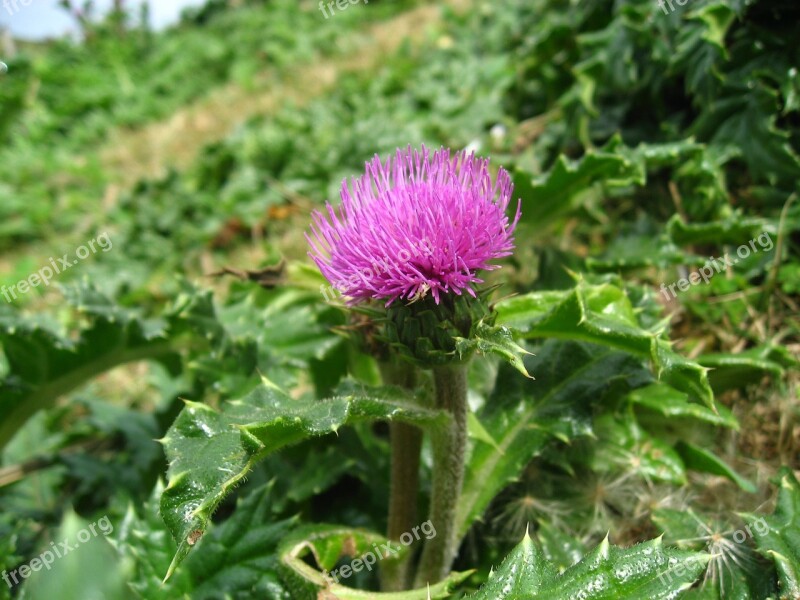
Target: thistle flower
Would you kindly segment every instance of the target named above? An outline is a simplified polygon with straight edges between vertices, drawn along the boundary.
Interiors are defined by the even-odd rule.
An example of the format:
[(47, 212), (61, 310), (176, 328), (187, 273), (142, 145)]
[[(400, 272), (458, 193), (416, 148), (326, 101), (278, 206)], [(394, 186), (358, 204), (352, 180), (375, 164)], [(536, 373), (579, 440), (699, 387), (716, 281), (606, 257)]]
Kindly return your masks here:
[(490, 261), (510, 255), (514, 247), (513, 232), (520, 215), (519, 203), (513, 222), (505, 215), (514, 189), (509, 174), (501, 168), (494, 182), (489, 171), (489, 161), (463, 151), (451, 156), (450, 150), (442, 148), (432, 154), (423, 145), (422, 150), (399, 150), (383, 164), (377, 155), (367, 166), (365, 175), (341, 186), (341, 207), (337, 210), (327, 203), (327, 215), (315, 210), (310, 234), (305, 235), (311, 247), (309, 254), (324, 275), (352, 304), (363, 300), (380, 299), (388, 306), (399, 299), (413, 302), (431, 295), (437, 305), (444, 294), (477, 296), (472, 286), (483, 282), (477, 272), (499, 268)]

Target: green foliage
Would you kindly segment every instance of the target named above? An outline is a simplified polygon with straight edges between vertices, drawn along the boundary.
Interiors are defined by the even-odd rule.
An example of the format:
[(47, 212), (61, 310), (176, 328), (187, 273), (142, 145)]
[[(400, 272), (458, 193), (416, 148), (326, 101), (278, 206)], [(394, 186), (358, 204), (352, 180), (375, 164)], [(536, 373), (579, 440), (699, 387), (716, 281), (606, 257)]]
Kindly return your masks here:
[(221, 357), (230, 347), (223, 328), (215, 319), (210, 295), (187, 289), (186, 295), (178, 297), (174, 306), (157, 319), (141, 318), (140, 312), (119, 306), (90, 286), (76, 286), (66, 291), (67, 300), (85, 320), (85, 325), (75, 334), (65, 335), (58, 331), (58, 327), (41, 319), (22, 320), (14, 311), (6, 311), (0, 318), (0, 339), (10, 372), (1, 383), (2, 396), (0, 404), (4, 417), (0, 433), (0, 449), (5, 446), (22, 425), (38, 411), (51, 406), (62, 396), (69, 393), (93, 378), (120, 365), (136, 361), (152, 360), (160, 362), (175, 374), (181, 369), (178, 351), (198, 342), (204, 347), (209, 340)]
[(697, 403), (690, 402), (687, 395), (665, 384), (657, 383), (633, 391), (627, 396), (627, 400), (637, 406), (651, 411), (663, 417), (670, 418), (677, 418), (694, 419), (710, 423), (714, 425), (736, 429), (738, 428), (738, 422), (727, 407), (718, 404), (715, 411)]
[(757, 489), (755, 485), (740, 475), (711, 452), (703, 448), (698, 447), (682, 440), (678, 445), (677, 449), (687, 467), (691, 468), (697, 471), (709, 473), (726, 477), (735, 483), (745, 491), (753, 494)]
[[(42, 570), (40, 577), (32, 578), (25, 591), (31, 598), (44, 598), (63, 594), (69, 597), (100, 597), (112, 600), (127, 600), (130, 596), (127, 591), (125, 572), (118, 567), (113, 549), (96, 526), (97, 536), (91, 535), (86, 543), (79, 541), (79, 532), (90, 532), (89, 527), (94, 524), (82, 519), (73, 512), (67, 512), (55, 537), (60, 541), (66, 541), (75, 549), (54, 561), (50, 569)], [(95, 571), (94, 577), (86, 577), (85, 565), (90, 563)]]
[(170, 535), (158, 526), (161, 522), (158, 510), (158, 502), (164, 487), (159, 485), (140, 513), (131, 505), (121, 524), (119, 533), (113, 541), (121, 557), (129, 560), (135, 571), (130, 587), (137, 598), (158, 600), (177, 597), (185, 594), (200, 598), (214, 598), (223, 595), (239, 598), (251, 593), (273, 600), (282, 600), (291, 598), (279, 574), (278, 545), (297, 526), (294, 519), (276, 519), (272, 507), (275, 499), (272, 485), (256, 489), (245, 499), (239, 500), (235, 514), (197, 542), (199, 550), (186, 561), (184, 569), (164, 583), (163, 577), (173, 557), (175, 544)]
[(637, 164), (621, 153), (616, 152), (620, 145), (618, 138), (600, 151), (590, 151), (578, 161), (569, 161), (563, 154), (559, 157), (548, 173), (531, 180), (519, 171), (514, 176), (515, 191), (527, 200), (526, 209), (523, 213), (523, 220), (537, 227), (543, 227), (556, 218), (575, 209), (576, 204), (601, 196), (607, 189), (598, 189), (600, 183), (607, 187), (616, 186), (624, 187), (636, 183), (643, 184), (642, 175)]
[[(468, 577), (470, 573), (453, 573), (443, 581), (423, 589), (392, 593), (365, 592), (350, 588), (339, 583), (337, 565), (355, 566), (354, 572), (378, 570), (379, 553), (383, 553), (385, 560), (402, 557), (408, 550), (402, 545), (370, 532), (334, 526), (316, 525), (297, 530), (283, 541), (280, 553), (285, 581), (292, 587), (293, 598), (300, 600), (314, 600), (327, 593), (343, 600), (366, 600), (370, 598), (392, 600), (425, 600), (450, 597), (452, 588)], [(312, 568), (301, 559), (308, 554), (312, 555), (321, 572)], [(354, 562), (360, 560), (361, 564)]]
[(282, 447), (299, 442), (310, 437), (334, 433), (344, 425), (363, 420), (386, 419), (437, 429), (447, 417), (442, 413), (418, 407), (404, 394), (392, 389), (374, 391), (354, 386), (345, 387), (333, 398), (321, 402), (313, 401), (299, 402), (291, 398), (266, 379), (262, 385), (245, 398), (227, 403), (221, 413), (203, 404), (190, 402), (162, 441), (170, 466), (168, 473), (169, 483), (161, 498), (161, 514), (178, 544), (178, 551), (167, 575), (171, 574), (204, 532), (214, 511), (225, 496), (238, 485), (256, 463)]
[[(760, 553), (774, 562), (778, 575), (780, 598), (789, 598), (800, 594), (800, 485), (792, 472), (785, 468), (780, 475), (777, 504), (773, 515), (764, 518), (768, 526), (766, 531), (754, 528), (753, 535)], [(754, 519), (754, 514), (748, 516)]]
[[(487, 304), (458, 322), (439, 305), (396, 307), (393, 347), (470, 361), (470, 437), (463, 493), (456, 508), (461, 547), (453, 575), (430, 587), (430, 597), (774, 599), (800, 595), (799, 487), (789, 468), (781, 472), (775, 513), (757, 516), (764, 476), (796, 457), (799, 211), (791, 197), (800, 178), (800, 42), (797, 4), (789, 0), (696, 0), (666, 16), (653, 0), (505, 0), (456, 9), (374, 0), (324, 20), (313, 2), (212, 0), (166, 32), (153, 32), (130, 13), (86, 23), (86, 40), (23, 46), (0, 81), (0, 247), (9, 252), (1, 284), (13, 284), (96, 229), (112, 231), (116, 248), (61, 276), (65, 299), (48, 288), (0, 309), (0, 570), (19, 569), (59, 537), (106, 513), (115, 524), (114, 555), (103, 540), (42, 577), (32, 576), (12, 597), (250, 598), (381, 598), (375, 569), (332, 585), (324, 575), (384, 542), (390, 447), (385, 421), (402, 420), (435, 435), (446, 417), (424, 406), (433, 383), (423, 371), (414, 390), (381, 387), (374, 333), (361, 319), (385, 313), (379, 308), (348, 315), (318, 292), (327, 282), (303, 258), (308, 211), (337, 196), (342, 180), (359, 173), (365, 160), (410, 144), (473, 149), (512, 171), (522, 210), (514, 256), (487, 277)], [(259, 105), (274, 87), (286, 99), (187, 157), (188, 166), (118, 191), (99, 143), (172, 115), (182, 107), (222, 91), (235, 88)], [(661, 288), (757, 239), (758, 251), (672, 299)], [(367, 28), (389, 36), (398, 27), (426, 32), (372, 64), (367, 56), (385, 47), (360, 44)], [(322, 96), (303, 78), (335, 69), (339, 78)], [(418, 507), (427, 506), (431, 475), (425, 445)], [(175, 282), (224, 269), (246, 281), (202, 278), (195, 287)], [(264, 290), (246, 274), (265, 266)], [(422, 588), (386, 598), (428, 598)], [(91, 285), (69, 283), (79, 272)]]
[[(462, 534), (483, 515), (492, 499), (511, 482), (517, 479), (531, 458), (541, 453), (549, 439), (558, 439), (567, 442), (577, 437), (592, 434), (591, 412), (593, 403), (601, 401), (617, 384), (635, 386), (642, 376), (642, 369), (636, 362), (623, 354), (587, 344), (549, 342), (536, 351), (536, 357), (527, 360), (527, 369), (537, 377), (535, 381), (526, 380), (501, 368), (497, 386), (477, 416), (493, 443), (476, 439), (471, 456), (468, 460), (463, 492), (458, 507), (457, 523)], [(614, 378), (605, 378), (604, 373), (614, 373)]]
[(713, 393), (707, 379), (706, 369), (674, 352), (669, 342), (662, 338), (663, 324), (643, 328), (639, 322), (634, 307), (624, 290), (612, 284), (591, 285), (580, 280), (574, 289), (563, 292), (549, 292), (533, 293), (505, 300), (497, 305), (498, 322), (519, 329), (526, 338), (554, 338), (587, 341), (626, 351), (651, 361), (659, 378), (713, 408)]
[(691, 586), (703, 570), (708, 556), (666, 548), (659, 539), (626, 549), (611, 546), (607, 539), (581, 561), (559, 575), (528, 535), (506, 559), (481, 590), (473, 596), (476, 600), (549, 599), (557, 600), (575, 598), (598, 600), (624, 597), (662, 599), (672, 598), (679, 592)]
[(732, 522), (689, 511), (659, 509), (654, 516), (654, 521), (664, 533), (665, 540), (680, 547), (695, 550), (705, 550), (711, 557), (702, 585), (689, 593), (686, 597), (718, 599), (733, 597), (738, 598), (792, 598), (797, 595), (798, 529), (796, 521), (800, 489), (794, 476), (788, 469), (783, 469), (775, 482), (778, 486), (777, 504), (773, 515), (766, 516), (750, 512), (740, 514), (741, 522)]

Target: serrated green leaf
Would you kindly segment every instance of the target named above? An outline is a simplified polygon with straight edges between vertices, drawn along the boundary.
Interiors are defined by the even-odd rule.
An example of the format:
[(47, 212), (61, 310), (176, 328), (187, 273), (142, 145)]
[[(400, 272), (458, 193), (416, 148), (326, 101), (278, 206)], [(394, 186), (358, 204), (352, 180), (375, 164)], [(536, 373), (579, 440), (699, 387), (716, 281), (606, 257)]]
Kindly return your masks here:
[(607, 539), (579, 563), (568, 569), (564, 573), (541, 588), (531, 600), (565, 600), (582, 597), (588, 600), (615, 600), (619, 598), (645, 598), (655, 600), (674, 598), (678, 592), (689, 588), (704, 570), (709, 559), (708, 555), (683, 551), (664, 547), (660, 539), (655, 540), (624, 549), (611, 546)]
[(291, 597), (285, 588), (279, 574), (279, 544), (297, 524), (297, 518), (276, 520), (272, 508), (272, 487), (268, 485), (252, 491), (238, 502), (230, 518), (214, 528), (205, 536), (197, 542), (197, 548), (185, 565), (192, 579), (191, 599), (214, 600), (221, 597), (234, 597), (244, 594), (250, 597), (267, 598), (274, 600), (287, 600)]
[(178, 544), (178, 550), (167, 575), (171, 575), (205, 530), (214, 511), (223, 498), (240, 483), (253, 466), (271, 452), (310, 437), (330, 434), (348, 423), (373, 420), (397, 420), (428, 428), (441, 426), (448, 419), (444, 413), (416, 407), (406, 392), (392, 388), (372, 389), (354, 385), (345, 385), (336, 397), (324, 401), (294, 400), (267, 380), (244, 399), (226, 402), (221, 412), (200, 403), (189, 402), (162, 441), (170, 465), (168, 473), (169, 483), (161, 499), (162, 516)]
[(706, 25), (702, 34), (702, 39), (716, 46), (722, 50), (725, 50), (725, 38), (730, 27), (736, 16), (735, 11), (729, 6), (721, 2), (717, 2), (710, 5), (701, 7), (691, 13), (691, 19), (699, 21)]
[(622, 289), (610, 284), (592, 285), (580, 280), (575, 288), (566, 291), (536, 292), (507, 299), (497, 303), (498, 322), (518, 330), (528, 339), (548, 337), (586, 341), (626, 351), (651, 361), (660, 379), (702, 401), (710, 408), (714, 407), (713, 393), (707, 378), (706, 368), (677, 354), (672, 350), (669, 342), (661, 338), (661, 329), (648, 329), (640, 325), (630, 300)]
[(709, 379), (712, 386), (717, 393), (732, 389), (740, 388), (758, 381), (763, 377), (769, 375), (777, 382), (783, 377), (786, 368), (798, 368), (798, 361), (791, 356), (786, 348), (776, 346), (766, 345), (735, 354), (722, 353), (701, 355), (697, 361), (704, 366), (710, 368)]
[(574, 161), (560, 155), (548, 173), (533, 178), (526, 172), (518, 169), (514, 174), (515, 194), (522, 198), (523, 206), (521, 221), (541, 229), (559, 216), (569, 211), (588, 194), (597, 193), (597, 187), (622, 187), (634, 184), (640, 185), (644, 183), (644, 174), (639, 163), (617, 151), (622, 142), (618, 138), (614, 138), (601, 150), (589, 150), (580, 160)]
[(512, 331), (508, 328), (503, 326), (491, 326), (481, 321), (474, 326), (470, 338), (456, 338), (456, 353), (460, 356), (468, 356), (475, 352), (482, 354), (493, 354), (505, 360), (526, 377), (531, 377), (524, 365), (523, 358), (531, 353), (515, 342)]
[(51, 406), (61, 397), (100, 374), (122, 364), (145, 360), (159, 361), (174, 373), (180, 370), (178, 351), (194, 344), (203, 347), (222, 344), (225, 339), (225, 331), (216, 320), (210, 292), (198, 293), (188, 287), (162, 319), (144, 319), (138, 312), (117, 305), (88, 284), (66, 289), (65, 296), (88, 323), (73, 335), (63, 334), (37, 320), (21, 318), (18, 314), (3, 312), (0, 316), (0, 342), (9, 364), (9, 374), (0, 384), (0, 411), (4, 415), (0, 427), (0, 450), (4, 447), (25, 421), (41, 409)]
[(685, 441), (680, 441), (676, 446), (676, 450), (678, 451), (687, 467), (696, 471), (708, 473), (725, 477), (737, 484), (741, 489), (749, 493), (755, 493), (757, 489), (756, 485), (740, 475), (722, 460), (710, 451)]
[(643, 143), (635, 148), (635, 153), (643, 159), (647, 163), (648, 167), (662, 167), (682, 163), (702, 153), (705, 146), (697, 143), (691, 138), (674, 142), (670, 142), (658, 144), (651, 144)]
[(467, 463), (464, 485), (457, 509), (456, 523), (460, 535), (464, 535), (475, 520), (480, 518), (494, 497), (520, 474), (529, 461), (542, 451), (548, 441), (555, 438), (566, 442), (578, 436), (591, 434), (592, 405), (603, 399), (604, 393), (619, 383), (633, 387), (646, 372), (635, 357), (597, 346), (552, 340), (545, 343), (525, 364), (537, 374), (537, 381), (521, 378), (507, 365), (501, 366), (495, 391), (477, 416), (489, 436), (495, 441), (492, 445), (478, 438)]
[(754, 515), (745, 515), (749, 520), (762, 519), (768, 524), (768, 531), (761, 528), (752, 528), (758, 551), (768, 559), (773, 561), (778, 572), (780, 596), (781, 600), (787, 600), (800, 597), (800, 484), (790, 469), (784, 467), (781, 472), (777, 502), (773, 515), (765, 517)]
[(544, 557), (526, 536), (497, 572), (505, 577), (495, 582), (492, 577), (473, 598), (477, 600), (571, 600), (578, 598), (589, 600), (616, 600), (620, 598), (637, 598), (657, 600), (674, 598), (679, 592), (689, 588), (704, 570), (710, 556), (664, 547), (659, 539), (623, 549), (610, 545), (607, 539), (578, 563), (556, 576), (553, 567), (543, 563)]
[(89, 379), (118, 365), (137, 360), (168, 360), (177, 349), (170, 339), (164, 323), (148, 322), (139, 318), (133, 313), (110, 305), (90, 306), (83, 307), (90, 322), (74, 339), (34, 321), (11, 314), (0, 315), (0, 342), (9, 364), (9, 374), (0, 385), (0, 411), (4, 415), (0, 427), (0, 449), (2, 449), (25, 422), (38, 411), (54, 404), (58, 398), (71, 391)]
[(737, 81), (732, 93), (713, 102), (697, 121), (693, 129), (703, 139), (709, 139), (716, 145), (730, 145), (740, 149), (754, 179), (772, 184), (792, 185), (800, 174), (800, 159), (790, 143), (790, 133), (777, 126), (778, 93), (752, 75), (746, 74), (753, 78), (751, 82)]
[(506, 558), (498, 569), (490, 574), (489, 579), (479, 592), (469, 597), (475, 600), (510, 600), (520, 598), (527, 598), (539, 591), (544, 584), (554, 579), (557, 574), (555, 567), (551, 565), (538, 547), (526, 532), (522, 541)]
[(716, 425), (738, 430), (740, 424), (728, 408), (723, 405), (716, 405), (716, 413), (705, 406), (689, 401), (688, 395), (662, 383), (656, 383), (633, 391), (626, 397), (629, 402), (669, 418), (684, 418), (702, 421)]
[(158, 503), (163, 491), (163, 483), (159, 480), (149, 500), (137, 511), (133, 505), (129, 506), (115, 537), (111, 540), (121, 558), (131, 560), (132, 570), (128, 584), (136, 597), (142, 600), (166, 600), (171, 597), (178, 597), (191, 592), (192, 587), (189, 570), (182, 570), (166, 584), (162, 583), (163, 574), (168, 567), (175, 553), (176, 543), (165, 529), (158, 510)]
[(170, 535), (165, 530), (157, 508), (164, 487), (159, 483), (152, 497), (140, 512), (130, 507), (115, 543), (120, 556), (130, 559), (135, 569), (129, 584), (137, 597), (143, 600), (167, 600), (180, 597), (189, 597), (204, 600), (251, 595), (272, 600), (291, 600), (280, 578), (279, 544), (295, 527), (296, 519), (275, 520), (273, 511), (274, 493), (272, 484), (255, 489), (237, 503), (236, 509), (228, 519), (218, 524), (205, 536), (197, 541), (198, 550), (187, 559), (185, 566), (166, 583), (162, 582), (163, 575), (173, 558), (176, 546)]
[(686, 223), (677, 213), (668, 222), (666, 228), (667, 233), (673, 242), (678, 245), (703, 244), (714, 244), (720, 246), (726, 244), (741, 245), (770, 229), (775, 236), (776, 228), (765, 219), (755, 218), (745, 218), (738, 214), (723, 220), (703, 223)]

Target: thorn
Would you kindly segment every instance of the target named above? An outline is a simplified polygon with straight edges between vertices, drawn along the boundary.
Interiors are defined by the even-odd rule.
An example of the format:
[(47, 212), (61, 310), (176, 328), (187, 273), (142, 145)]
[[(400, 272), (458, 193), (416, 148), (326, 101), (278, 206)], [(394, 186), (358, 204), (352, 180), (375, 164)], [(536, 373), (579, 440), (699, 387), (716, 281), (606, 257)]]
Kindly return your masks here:
[(281, 392), (283, 391), (280, 387), (269, 379), (259, 371), (259, 375), (261, 379), (263, 385), (268, 388)]

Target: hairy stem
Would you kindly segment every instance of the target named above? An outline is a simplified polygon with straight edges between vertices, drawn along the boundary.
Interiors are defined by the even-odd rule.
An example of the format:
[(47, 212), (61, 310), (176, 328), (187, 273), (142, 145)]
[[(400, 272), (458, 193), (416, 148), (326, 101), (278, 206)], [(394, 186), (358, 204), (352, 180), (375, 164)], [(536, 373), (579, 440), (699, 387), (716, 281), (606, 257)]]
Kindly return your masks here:
[(436, 532), (435, 536), (426, 542), (416, 580), (417, 588), (440, 581), (448, 575), (458, 548), (458, 534), (455, 521), (456, 509), (463, 484), (467, 435), (467, 364), (439, 366), (433, 369), (437, 407), (450, 413), (452, 420), (444, 431), (432, 439), (433, 461), (433, 475), (430, 517)]
[[(418, 516), (417, 503), (419, 487), (419, 475), (422, 432), (415, 426), (403, 423), (393, 422), (390, 425), (391, 449), (391, 477), (387, 537), (391, 540), (399, 540), (403, 533), (411, 531), (413, 527), (418, 525)], [(381, 567), (381, 589), (387, 592), (408, 590), (413, 581), (412, 565), (412, 555), (408, 554), (403, 560), (385, 560)], [(396, 385), (413, 390), (417, 385), (416, 368), (410, 365), (381, 364), (381, 371), (385, 383)]]

